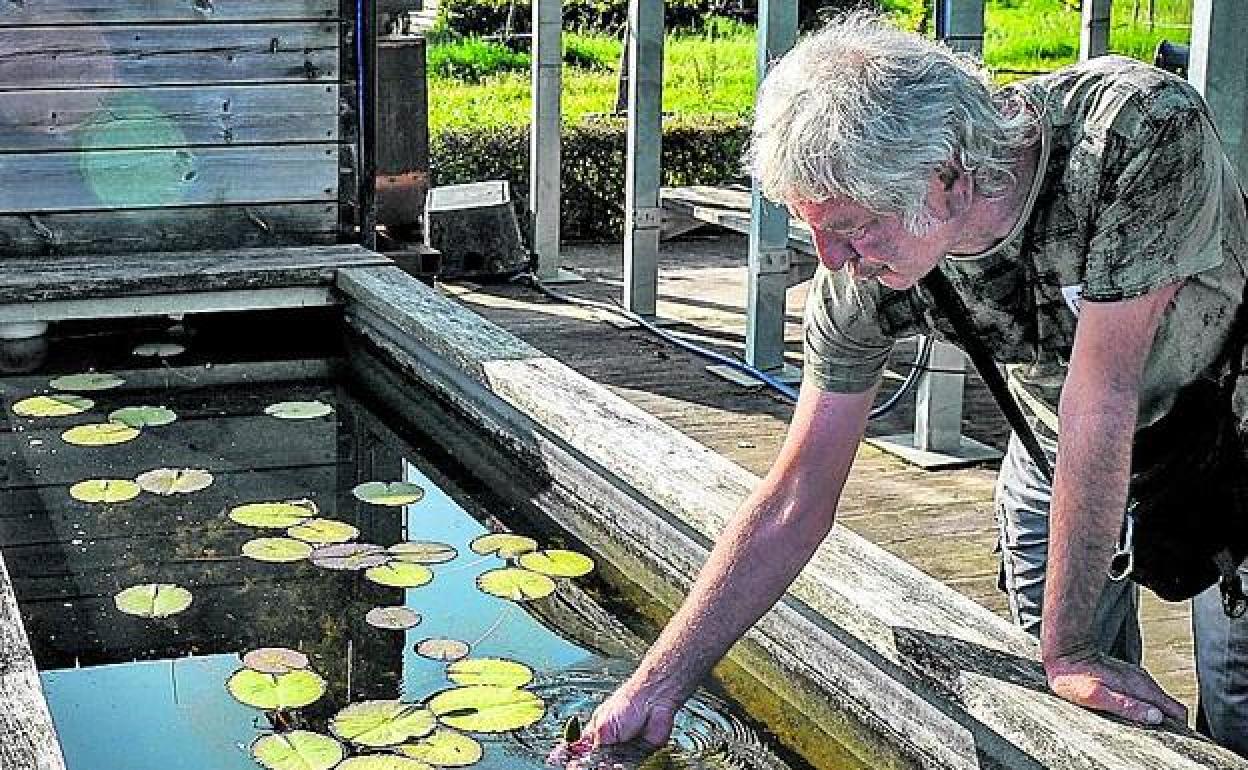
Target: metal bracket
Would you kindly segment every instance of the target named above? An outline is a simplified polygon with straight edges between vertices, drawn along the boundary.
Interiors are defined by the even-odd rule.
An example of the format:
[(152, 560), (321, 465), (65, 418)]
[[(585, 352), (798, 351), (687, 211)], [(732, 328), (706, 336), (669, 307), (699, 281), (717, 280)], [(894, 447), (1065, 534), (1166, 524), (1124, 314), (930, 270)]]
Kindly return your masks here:
[(759, 249), (756, 253), (751, 255), (752, 266), (756, 264), (756, 272), (760, 274), (788, 273), (791, 265), (791, 250), (785, 246), (781, 248)]
[(633, 225), (634, 229), (659, 229), (662, 223), (662, 209), (659, 207), (638, 207), (634, 209), (633, 220)]

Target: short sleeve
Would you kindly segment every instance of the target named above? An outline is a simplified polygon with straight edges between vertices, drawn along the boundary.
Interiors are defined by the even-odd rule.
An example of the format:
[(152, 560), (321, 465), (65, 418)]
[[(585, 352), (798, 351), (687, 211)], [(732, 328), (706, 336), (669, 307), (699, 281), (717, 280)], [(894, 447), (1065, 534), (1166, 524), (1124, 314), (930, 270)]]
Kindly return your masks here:
[(882, 329), (877, 309), (879, 286), (875, 281), (855, 282), (843, 271), (832, 271), (820, 266), (813, 281), (807, 297), (804, 325), (804, 380), (823, 391), (842, 393), (861, 393), (873, 388), (882, 375), (894, 342)]
[(1163, 120), (1149, 120), (1136, 114), (1115, 120), (1115, 128), (1102, 137), (1105, 161), (1088, 248), (1082, 297), (1087, 301), (1118, 301), (1137, 297), (1222, 264), (1221, 246), (1222, 150), (1217, 135), (1204, 111), (1197, 104), (1173, 112)]

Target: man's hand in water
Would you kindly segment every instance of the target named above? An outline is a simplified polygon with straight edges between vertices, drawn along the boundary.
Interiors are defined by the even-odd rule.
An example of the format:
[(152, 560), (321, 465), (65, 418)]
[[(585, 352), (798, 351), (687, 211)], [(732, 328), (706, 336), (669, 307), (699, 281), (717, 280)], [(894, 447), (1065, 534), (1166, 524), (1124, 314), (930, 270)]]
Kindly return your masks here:
[(562, 741), (551, 753), (547, 760), (550, 765), (565, 765), (570, 770), (585, 766), (580, 760), (594, 761), (591, 756), (599, 749), (613, 745), (639, 741), (654, 749), (665, 745), (672, 732), (675, 714), (682, 704), (674, 699), (661, 697), (632, 689), (627, 683), (598, 706), (580, 738), (572, 742)]

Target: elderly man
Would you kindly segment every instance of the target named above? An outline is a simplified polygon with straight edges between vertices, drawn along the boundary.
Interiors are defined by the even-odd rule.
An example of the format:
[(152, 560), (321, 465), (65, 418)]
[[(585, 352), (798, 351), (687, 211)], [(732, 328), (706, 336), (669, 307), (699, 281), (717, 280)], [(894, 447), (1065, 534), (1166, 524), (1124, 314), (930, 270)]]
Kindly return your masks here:
[[(1015, 435), (1002, 465), (997, 496), (1004, 585), (1017, 623), (1040, 638), (1043, 660), (1052, 690), (1073, 702), (1148, 725), (1188, 715), (1141, 667), (1136, 588), (1106, 578), (1127, 503), (1134, 433), (1164, 417), (1180, 390), (1219, 359), (1242, 295), (1248, 228), (1240, 189), (1201, 98), (1184, 82), (1146, 65), (1116, 57), (1099, 59), (994, 91), (986, 74), (969, 60), (869, 15), (854, 15), (804, 39), (775, 66), (761, 88), (748, 161), (767, 198), (784, 203), (811, 227), (822, 265), (808, 297), (805, 379), (787, 438), (772, 468), (723, 533), (685, 603), (627, 681), (595, 711), (586, 735), (599, 745), (637, 738), (657, 744), (669, 737), (674, 713), (718, 659), (779, 597), (827, 535), (893, 340), (943, 326), (917, 282), (937, 269), (956, 287), (981, 338), (1022, 389), (1057, 413), (1060, 425), (1029, 417), (1057, 470), (1051, 487)], [(1218, 742), (1248, 756), (1248, 620), (1226, 617), (1215, 586), (1193, 602), (1204, 723)]]

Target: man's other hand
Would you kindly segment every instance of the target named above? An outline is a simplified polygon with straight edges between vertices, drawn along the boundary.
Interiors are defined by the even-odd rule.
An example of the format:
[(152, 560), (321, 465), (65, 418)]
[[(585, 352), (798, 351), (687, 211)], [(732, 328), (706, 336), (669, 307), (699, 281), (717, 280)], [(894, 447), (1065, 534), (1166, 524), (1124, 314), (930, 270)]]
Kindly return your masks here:
[(1158, 725), (1167, 717), (1187, 724), (1187, 708), (1169, 696), (1143, 668), (1108, 657), (1099, 653), (1092, 653), (1055, 658), (1046, 662), (1045, 668), (1050, 687), (1059, 696), (1078, 705), (1097, 711), (1109, 713), (1139, 724)]

